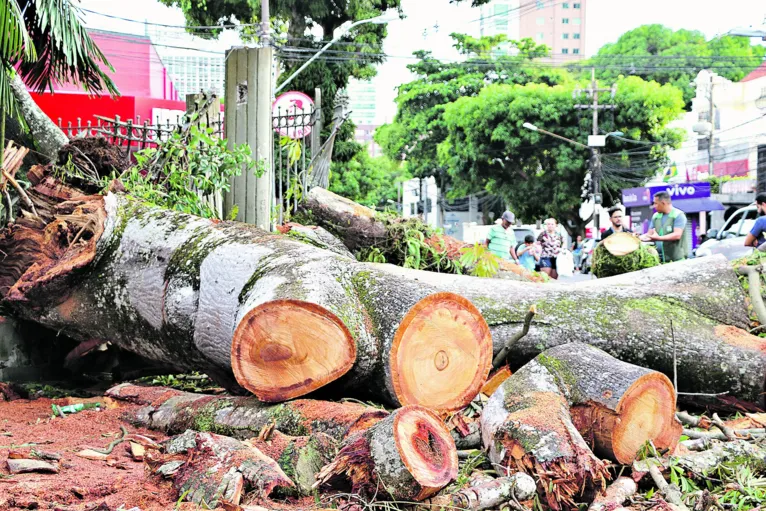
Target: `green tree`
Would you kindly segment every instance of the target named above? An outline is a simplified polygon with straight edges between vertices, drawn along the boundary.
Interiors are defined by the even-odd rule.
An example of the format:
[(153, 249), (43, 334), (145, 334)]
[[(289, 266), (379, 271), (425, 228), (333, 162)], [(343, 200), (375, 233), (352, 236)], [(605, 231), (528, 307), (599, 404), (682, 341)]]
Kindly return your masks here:
[[(25, 2), (23, 10), (18, 0), (0, 0), (0, 110), (0, 141), (4, 147), (6, 115), (23, 122), (16, 97), (13, 91), (12, 82), (18, 76), (29, 86), (37, 91), (52, 90), (54, 82), (63, 83), (67, 82), (81, 84), (88, 92), (95, 93), (106, 90), (113, 94), (117, 93), (116, 86), (101, 69), (101, 65), (113, 71), (106, 58), (93, 42), (80, 21), (80, 11), (68, 0), (32, 0)], [(0, 147), (0, 165), (2, 162), (2, 151)]]
[[(457, 184), (469, 189), (485, 189), (506, 199), (521, 218), (530, 219), (551, 216), (560, 220), (572, 234), (583, 232), (585, 222), (580, 218), (581, 188), (586, 174), (590, 151), (522, 127), (526, 121), (581, 143), (591, 130), (591, 115), (573, 107), (580, 99), (572, 97), (573, 84), (554, 86), (530, 83), (525, 85), (494, 85), (484, 88), (477, 96), (462, 98), (447, 106), (444, 115), (448, 138), (438, 146), (439, 160)], [(637, 185), (656, 173), (665, 164), (667, 147), (680, 143), (683, 134), (665, 127), (683, 111), (682, 93), (673, 86), (647, 82), (638, 77), (628, 77), (618, 82), (614, 113), (602, 116), (601, 125), (605, 131), (622, 131), (634, 144), (610, 137), (604, 152), (604, 192), (607, 200), (618, 197), (621, 188)]]
[(405, 165), (393, 161), (385, 156), (371, 157), (365, 149), (354, 155), (345, 165), (333, 161), (330, 177), (330, 190), (342, 196), (369, 207), (385, 207), (388, 200), (396, 201), (397, 197), (397, 187), (401, 182), (410, 178)]
[(432, 57), (429, 52), (421, 51), (414, 53), (421, 60), (407, 67), (419, 77), (399, 87), (396, 100), (398, 107), (397, 114), (393, 122), (378, 129), (376, 133), (376, 140), (390, 158), (399, 160), (406, 159), (410, 170), (416, 177), (436, 176), (442, 188), (449, 187), (451, 179), (445, 168), (439, 165), (436, 148), (447, 136), (444, 113), (447, 106), (461, 97), (474, 96), (490, 84), (508, 84), (534, 82), (556, 84), (570, 81), (569, 74), (561, 70), (540, 68), (529, 65), (534, 59), (548, 55), (549, 49), (543, 45), (538, 45), (530, 39), (519, 41), (506, 40), (505, 36), (483, 37), (479, 39), (453, 32), (454, 46), (468, 58), (460, 63), (444, 63)]
[(710, 69), (730, 80), (739, 81), (762, 63), (766, 48), (761, 45), (752, 45), (749, 38), (722, 36), (707, 41), (701, 32), (681, 29), (676, 31), (659, 24), (641, 26), (625, 33), (616, 42), (604, 45), (592, 59), (579, 65), (585, 68), (596, 66), (598, 78), (614, 81), (621, 75), (634, 75), (663, 84), (670, 83), (682, 90), (685, 103), (688, 108), (695, 93), (690, 84), (701, 69)]

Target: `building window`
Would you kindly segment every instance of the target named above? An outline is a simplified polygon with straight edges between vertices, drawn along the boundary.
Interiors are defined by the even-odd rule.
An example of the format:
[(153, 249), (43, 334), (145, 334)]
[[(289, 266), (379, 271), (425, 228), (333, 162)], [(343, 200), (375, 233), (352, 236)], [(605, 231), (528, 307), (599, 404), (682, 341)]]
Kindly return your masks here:
[(581, 51), (577, 48), (573, 49), (572, 53), (575, 54), (579, 54), (580, 52)]
[(569, 8), (569, 4), (565, 2), (561, 4), (563, 9), (567, 9)]
[(541, 9), (544, 8), (544, 1), (542, 0), (537, 0), (536, 5), (537, 9)]
[(579, 18), (573, 18), (572, 23), (575, 25), (580, 25), (581, 23), (581, 19)]
[(562, 18), (562, 24), (569, 24), (569, 18)]
[(562, 54), (568, 54), (569, 52), (570, 51), (566, 48), (564, 48), (561, 50)]
[(574, 33), (573, 35), (573, 39), (580, 39), (580, 33)]
[(574, 9), (579, 9), (581, 8), (581, 4), (579, 3), (574, 3), (573, 6)]
[(563, 33), (562, 35), (562, 39), (569, 39), (569, 33)]
[(540, 17), (536, 18), (536, 23), (539, 27), (540, 26), (544, 25), (545, 19), (544, 17)]
[(538, 41), (543, 41), (545, 37), (545, 34), (543, 32), (539, 32), (538, 34), (537, 32), (537, 37)]

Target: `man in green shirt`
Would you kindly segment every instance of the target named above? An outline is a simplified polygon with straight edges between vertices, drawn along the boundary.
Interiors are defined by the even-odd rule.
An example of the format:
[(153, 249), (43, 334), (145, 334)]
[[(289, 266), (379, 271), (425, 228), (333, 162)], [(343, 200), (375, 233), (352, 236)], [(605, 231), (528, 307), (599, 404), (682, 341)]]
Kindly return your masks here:
[(491, 253), (503, 259), (508, 260), (513, 259), (518, 265), (519, 263), (515, 248), (517, 243), (513, 229), (511, 227), (515, 221), (515, 216), (511, 211), (507, 211), (502, 214), (501, 224), (496, 224), (491, 227), (486, 240), (486, 245)]
[(670, 195), (662, 190), (654, 195), (654, 205), (656, 212), (652, 218), (652, 228), (641, 239), (645, 241), (654, 241), (661, 260), (664, 263), (687, 259), (689, 250), (687, 240), (683, 232), (687, 222), (685, 214), (680, 210), (672, 206)]

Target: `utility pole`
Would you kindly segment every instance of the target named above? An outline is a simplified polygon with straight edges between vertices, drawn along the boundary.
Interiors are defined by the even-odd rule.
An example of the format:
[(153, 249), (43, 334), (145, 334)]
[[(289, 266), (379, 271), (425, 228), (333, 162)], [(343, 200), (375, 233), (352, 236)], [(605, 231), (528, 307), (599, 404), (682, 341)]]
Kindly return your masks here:
[(262, 45), (265, 46), (269, 43), (270, 35), (270, 19), (269, 0), (261, 0), (261, 16), (262, 20), (261, 24), (262, 38)]
[(714, 75), (711, 71), (710, 76), (709, 107), (711, 128), (710, 129), (708, 145), (708, 152), (709, 166), (708, 173), (710, 177), (714, 176), (714, 155), (713, 150), (715, 126), (714, 97)]
[(574, 105), (576, 109), (593, 109), (593, 128), (592, 133), (594, 138), (590, 140), (588, 145), (591, 146), (590, 172), (592, 185), (592, 195), (594, 202), (594, 239), (598, 241), (600, 238), (600, 204), (602, 203), (601, 188), (601, 166), (600, 155), (598, 147), (605, 145), (602, 141), (597, 147), (596, 142), (599, 134), (598, 119), (599, 110), (606, 110), (615, 109), (616, 105), (609, 105), (599, 104), (599, 93), (604, 93), (609, 92), (613, 99), (616, 92), (616, 84), (609, 89), (599, 89), (595, 76), (595, 68), (592, 68), (592, 78), (590, 87), (586, 89), (576, 89), (573, 94), (576, 97), (584, 92), (592, 98), (592, 103), (588, 104), (580, 104)]

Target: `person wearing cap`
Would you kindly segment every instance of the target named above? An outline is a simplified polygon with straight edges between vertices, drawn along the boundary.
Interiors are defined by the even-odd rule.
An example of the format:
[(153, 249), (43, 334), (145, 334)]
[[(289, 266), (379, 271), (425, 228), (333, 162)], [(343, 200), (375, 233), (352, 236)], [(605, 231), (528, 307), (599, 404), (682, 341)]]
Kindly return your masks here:
[(519, 264), (519, 260), (517, 256), (515, 248), (517, 244), (515, 234), (511, 227), (515, 222), (515, 215), (510, 211), (505, 211), (501, 218), (501, 223), (493, 225), (490, 230), (486, 241), (486, 245), (489, 251), (498, 257), (507, 260), (512, 260)]

